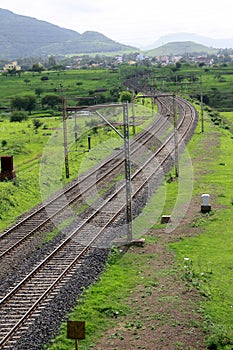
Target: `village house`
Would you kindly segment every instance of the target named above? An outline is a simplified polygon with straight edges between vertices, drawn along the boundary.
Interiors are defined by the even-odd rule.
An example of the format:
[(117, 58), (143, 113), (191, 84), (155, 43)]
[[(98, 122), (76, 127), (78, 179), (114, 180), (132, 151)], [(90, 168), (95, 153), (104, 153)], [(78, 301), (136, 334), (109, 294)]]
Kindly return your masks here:
[(13, 61), (13, 62), (9, 64), (5, 64), (4, 68), (3, 66), (3, 71), (6, 72), (10, 70), (14, 70), (15, 69), (16, 71), (20, 71), (21, 69), (21, 68), (17, 63), (17, 61)]

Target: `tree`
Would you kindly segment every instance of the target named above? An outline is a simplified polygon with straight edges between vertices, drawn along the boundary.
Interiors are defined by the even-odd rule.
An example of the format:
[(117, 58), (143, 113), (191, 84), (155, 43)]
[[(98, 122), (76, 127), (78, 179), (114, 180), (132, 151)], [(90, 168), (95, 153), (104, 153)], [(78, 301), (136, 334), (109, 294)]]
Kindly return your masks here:
[(43, 124), (40, 120), (36, 119), (33, 119), (33, 126), (36, 134), (37, 132), (38, 134), (38, 131), (39, 127), (43, 125)]
[(10, 118), (10, 122), (20, 122), (24, 120), (27, 120), (28, 117), (26, 113), (25, 112), (17, 111), (12, 113)]
[(11, 99), (11, 105), (12, 109), (15, 109), (20, 111), (20, 110), (24, 109), (25, 105), (25, 101), (24, 98), (17, 96)]
[(53, 108), (58, 107), (56, 106), (61, 105), (62, 101), (62, 100), (61, 96), (59, 96), (52, 94), (48, 94), (43, 97), (41, 101), (42, 105), (43, 106), (47, 106)]
[(23, 110), (28, 111), (31, 115), (32, 110), (35, 109), (36, 104), (36, 100), (35, 96), (29, 95), (28, 95), (21, 97), (17, 96), (13, 98), (12, 98), (11, 102), (11, 106), (12, 108), (20, 111), (21, 110)]
[(41, 88), (36, 88), (35, 90), (35, 94), (39, 97), (43, 91), (43, 89)]
[(29, 95), (24, 97), (25, 99), (25, 107), (24, 109), (29, 112), (30, 115), (33, 109), (34, 110), (36, 106), (36, 100), (35, 96)]
[(49, 56), (48, 62), (48, 66), (50, 70), (51, 69), (55, 67), (56, 67), (57, 63), (56, 64), (56, 60), (54, 56)]
[(9, 74), (13, 76), (14, 74), (15, 76), (17, 72), (16, 68), (11, 68), (13, 69), (9, 69), (7, 70)]
[(42, 64), (36, 63), (38, 64), (33, 64), (31, 70), (31, 71), (40, 73), (44, 70), (45, 70), (44, 66)]
[(131, 102), (132, 100), (132, 96), (131, 92), (127, 91), (122, 91), (120, 95), (120, 102)]

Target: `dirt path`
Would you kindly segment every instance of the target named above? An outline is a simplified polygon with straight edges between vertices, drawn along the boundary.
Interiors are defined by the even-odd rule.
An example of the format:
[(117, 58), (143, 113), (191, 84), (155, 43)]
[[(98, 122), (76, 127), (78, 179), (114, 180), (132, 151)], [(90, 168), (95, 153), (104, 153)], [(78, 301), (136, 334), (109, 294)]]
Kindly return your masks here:
[(158, 242), (147, 244), (143, 247), (139, 248), (132, 247), (129, 252), (137, 254), (153, 254), (156, 258), (150, 260), (150, 264), (143, 269), (141, 278), (150, 279), (150, 276), (156, 276), (156, 283), (145, 288), (145, 284), (138, 285), (136, 289), (132, 291), (128, 303), (133, 313), (126, 317), (114, 328), (109, 330), (104, 336), (96, 345), (93, 349), (100, 350), (109, 350), (136, 349), (157, 350), (162, 349), (173, 350), (178, 349), (191, 350), (195, 350), (207, 349), (205, 345), (205, 340), (207, 335), (200, 326), (203, 321), (198, 310), (200, 306), (201, 296), (194, 290), (190, 288), (182, 277), (175, 264), (174, 253), (167, 247), (167, 243), (179, 240), (183, 237), (194, 236), (200, 229), (191, 226), (190, 224), (195, 216), (199, 215), (200, 209), (197, 199), (194, 199), (187, 214), (185, 219), (177, 229), (168, 235), (164, 230), (152, 230), (147, 234), (158, 237)]

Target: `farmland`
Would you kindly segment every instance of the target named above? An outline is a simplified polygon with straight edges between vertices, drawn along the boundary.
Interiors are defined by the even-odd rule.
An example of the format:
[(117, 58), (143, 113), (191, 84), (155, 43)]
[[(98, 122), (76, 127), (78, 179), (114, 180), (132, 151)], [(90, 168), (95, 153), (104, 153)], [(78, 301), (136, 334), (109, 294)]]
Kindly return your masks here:
[(79, 70), (75, 71), (71, 70), (61, 71), (57, 72), (53, 71), (44, 72), (40, 74), (29, 72), (25, 72), (18, 76), (0, 76), (0, 86), (1, 106), (9, 106), (9, 99), (15, 96), (20, 96), (30, 94), (35, 95), (36, 90), (40, 88), (40, 95), (55, 93), (56, 94), (61, 95), (62, 92), (70, 97), (81, 97), (94, 96), (99, 93), (95, 90), (106, 90), (104, 99), (109, 100), (110, 98), (115, 99), (110, 95), (115, 93), (114, 89), (119, 88), (118, 75), (113, 73), (109, 70)]

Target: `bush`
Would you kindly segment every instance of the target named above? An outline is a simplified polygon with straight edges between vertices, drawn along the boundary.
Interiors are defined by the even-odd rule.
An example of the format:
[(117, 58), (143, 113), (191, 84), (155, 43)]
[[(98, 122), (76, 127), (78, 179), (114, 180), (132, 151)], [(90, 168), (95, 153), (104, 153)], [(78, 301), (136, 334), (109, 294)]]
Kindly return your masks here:
[(10, 118), (10, 122), (20, 122), (24, 120), (27, 120), (28, 118), (27, 114), (24, 112), (18, 111), (16, 111), (12, 113)]
[(131, 102), (132, 100), (132, 94), (128, 91), (122, 91), (120, 95), (120, 102)]
[(49, 77), (47, 76), (42, 76), (41, 79), (41, 81), (45, 81), (49, 80)]
[(2, 143), (2, 148), (3, 148), (7, 145), (7, 141), (6, 140), (2, 140), (1, 145)]

